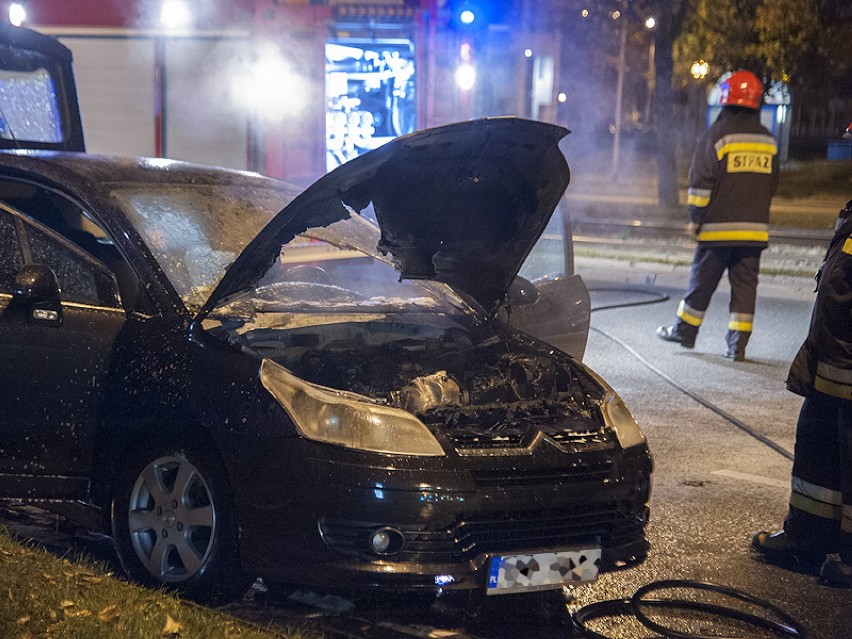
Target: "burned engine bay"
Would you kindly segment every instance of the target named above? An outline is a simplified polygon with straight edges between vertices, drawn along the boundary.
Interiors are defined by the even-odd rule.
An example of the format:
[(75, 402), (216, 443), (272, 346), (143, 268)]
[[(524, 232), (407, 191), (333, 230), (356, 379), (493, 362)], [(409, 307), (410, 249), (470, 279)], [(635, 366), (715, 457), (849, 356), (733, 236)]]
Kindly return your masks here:
[(591, 424), (603, 427), (597, 408), (603, 393), (597, 382), (567, 356), (551, 352), (516, 334), (496, 320), (479, 326), (466, 327), (445, 315), (430, 313), (404, 313), (395, 315), (357, 314), (298, 317), (301, 313), (280, 313), (272, 327), (267, 313), (262, 327), (248, 324), (229, 331), (229, 339), (279, 364), (306, 381), (326, 387), (357, 393), (415, 414), (422, 422), (457, 431), (466, 437), (479, 436), (519, 440), (532, 428), (551, 436), (569, 431), (588, 432)]

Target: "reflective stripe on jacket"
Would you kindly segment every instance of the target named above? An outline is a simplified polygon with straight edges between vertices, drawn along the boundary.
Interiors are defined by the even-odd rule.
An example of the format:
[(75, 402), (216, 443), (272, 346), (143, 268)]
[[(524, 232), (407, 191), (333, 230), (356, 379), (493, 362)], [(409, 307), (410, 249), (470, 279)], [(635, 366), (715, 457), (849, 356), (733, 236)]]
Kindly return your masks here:
[(760, 124), (759, 112), (751, 110), (726, 108), (698, 141), (690, 169), (687, 199), (690, 221), (699, 225), (698, 241), (719, 246), (749, 246), (766, 247), (768, 240), (769, 206), (779, 183), (779, 166), (776, 142), (768, 130)]

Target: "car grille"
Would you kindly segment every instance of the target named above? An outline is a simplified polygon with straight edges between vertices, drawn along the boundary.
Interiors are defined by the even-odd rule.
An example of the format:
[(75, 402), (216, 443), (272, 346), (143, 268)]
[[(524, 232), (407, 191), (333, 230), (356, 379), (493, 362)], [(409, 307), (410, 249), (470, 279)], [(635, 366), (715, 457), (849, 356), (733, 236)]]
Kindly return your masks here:
[(612, 459), (599, 459), (601, 460), (577, 462), (569, 466), (539, 469), (535, 468), (513, 468), (481, 469), (473, 470), (472, 474), (477, 487), (504, 486), (508, 484), (516, 486), (542, 485), (566, 482), (572, 482), (593, 481), (600, 482), (612, 477), (615, 465)]
[[(441, 529), (431, 529), (425, 526), (394, 526), (406, 536), (405, 550), (394, 558), (408, 561), (437, 562), (468, 560), (484, 554), (507, 554), (546, 548), (564, 548), (581, 545), (598, 544), (604, 548), (620, 546), (641, 539), (644, 526), (644, 507), (634, 507), (631, 512), (615, 503), (582, 505), (550, 512), (546, 511), (504, 513), (497, 516), (468, 515), (460, 518), (456, 523)], [(377, 558), (367, 551), (370, 534), (388, 523), (323, 520), (319, 524), (325, 541), (333, 549), (345, 555)]]
[(601, 428), (580, 431), (561, 428), (547, 428), (538, 426), (529, 429), (524, 433), (507, 434), (501, 431), (490, 433), (479, 432), (475, 433), (461, 431), (450, 433), (449, 436), (456, 450), (463, 455), (471, 451), (492, 451), (496, 452), (515, 449), (523, 449), (529, 446), (538, 433), (544, 434), (567, 453), (584, 453), (615, 448), (614, 434), (607, 429)]

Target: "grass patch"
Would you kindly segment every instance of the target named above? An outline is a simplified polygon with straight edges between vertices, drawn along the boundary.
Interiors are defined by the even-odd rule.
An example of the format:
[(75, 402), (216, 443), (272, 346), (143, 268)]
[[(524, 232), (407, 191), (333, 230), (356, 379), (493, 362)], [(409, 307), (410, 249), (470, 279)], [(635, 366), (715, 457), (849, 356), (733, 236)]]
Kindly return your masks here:
[(772, 211), (770, 215), (770, 225), (773, 226), (797, 229), (814, 230), (833, 230), (840, 207), (838, 207), (838, 211), (833, 211), (828, 215), (822, 212), (802, 211)]
[(305, 639), (316, 636), (296, 628), (286, 634), (270, 631), (210, 609), (187, 602), (165, 593), (147, 589), (116, 579), (105, 565), (83, 558), (74, 561), (57, 557), (43, 549), (20, 545), (4, 528), (0, 527), (0, 637), (7, 639), (123, 639), (181, 638), (204, 639)]
[(790, 162), (783, 167), (777, 196), (791, 198), (826, 197), (841, 197), (848, 198), (852, 189), (852, 160), (819, 160), (804, 162)]

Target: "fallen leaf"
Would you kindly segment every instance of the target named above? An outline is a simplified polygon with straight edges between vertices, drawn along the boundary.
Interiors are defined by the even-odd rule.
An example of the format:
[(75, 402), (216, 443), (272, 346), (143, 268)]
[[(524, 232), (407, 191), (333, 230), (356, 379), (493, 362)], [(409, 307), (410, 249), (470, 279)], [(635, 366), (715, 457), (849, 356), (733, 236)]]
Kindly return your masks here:
[(73, 601), (67, 600), (63, 600), (60, 604), (60, 608), (66, 608), (71, 607), (76, 605)]
[(164, 627), (160, 635), (164, 637), (180, 636), (182, 628), (180, 624), (174, 620), (171, 616), (167, 614), (166, 617), (166, 622)]
[(110, 605), (98, 612), (98, 619), (103, 622), (111, 623), (117, 621), (120, 617), (120, 613), (117, 605)]
[(87, 609), (77, 610), (71, 610), (67, 608), (64, 611), (66, 617), (71, 618), (77, 618), (91, 616), (92, 612)]
[(226, 626), (224, 633), (224, 639), (239, 639), (244, 635), (239, 628), (229, 627), (231, 626)]
[(29, 622), (31, 618), (28, 614), (17, 619), (16, 622), (19, 625), (24, 625)]

